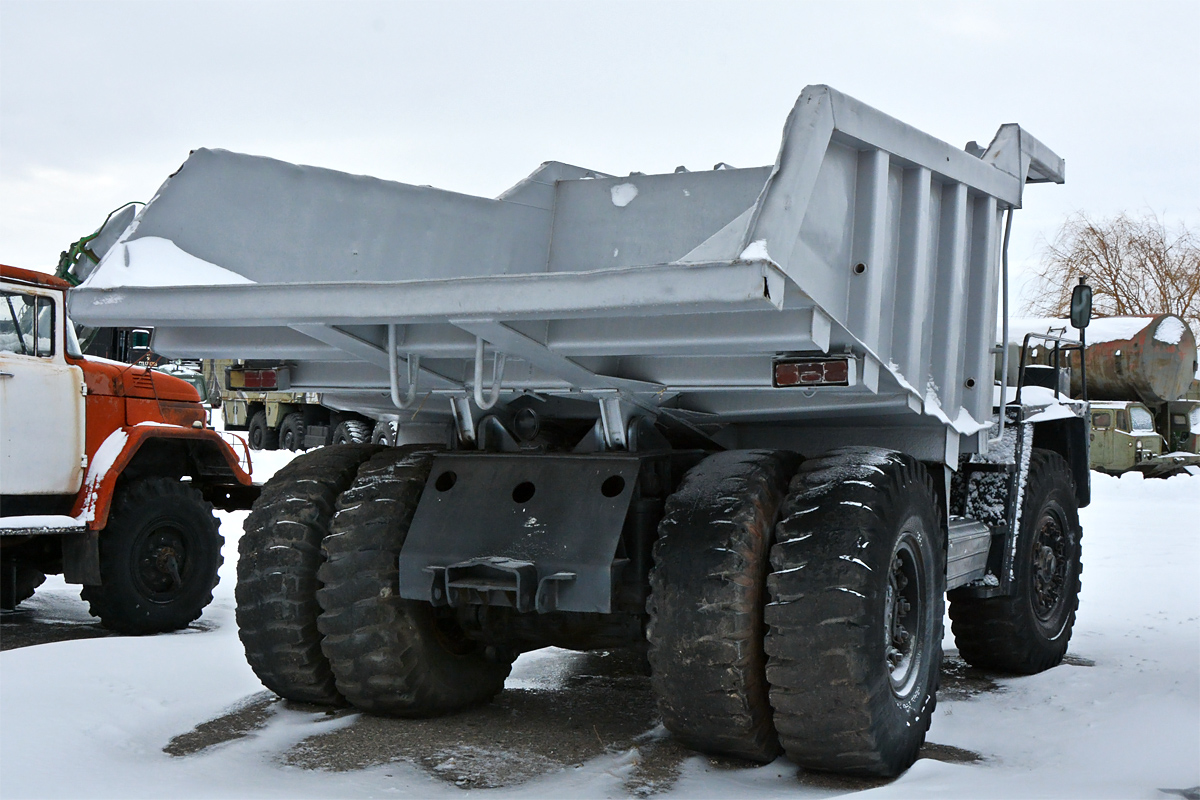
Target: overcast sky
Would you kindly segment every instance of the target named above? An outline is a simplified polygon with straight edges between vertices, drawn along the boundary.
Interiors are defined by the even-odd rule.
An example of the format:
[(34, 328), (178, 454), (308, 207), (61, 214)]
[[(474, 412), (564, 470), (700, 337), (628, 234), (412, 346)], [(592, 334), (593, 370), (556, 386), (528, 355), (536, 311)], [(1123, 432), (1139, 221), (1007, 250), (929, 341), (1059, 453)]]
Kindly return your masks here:
[(1031, 186), (1014, 221), (1012, 259), (1019, 269), (1036, 262), (1041, 237), (1051, 238), (1067, 214), (1154, 210), (1169, 221), (1200, 225), (1200, 2), (867, 3), (851, 2), (337, 2), (69, 2), (0, 0), (0, 262), (52, 271), (61, 250), (99, 225), (109, 210), (128, 200), (146, 200), (195, 147), (215, 147), (493, 197), (547, 160), (560, 160), (614, 174), (710, 168), (718, 160), (745, 167), (773, 163), (787, 114), (805, 84), (826, 83), (952, 144), (987, 143), (1001, 123), (1018, 122), (1067, 160), (1067, 184)]

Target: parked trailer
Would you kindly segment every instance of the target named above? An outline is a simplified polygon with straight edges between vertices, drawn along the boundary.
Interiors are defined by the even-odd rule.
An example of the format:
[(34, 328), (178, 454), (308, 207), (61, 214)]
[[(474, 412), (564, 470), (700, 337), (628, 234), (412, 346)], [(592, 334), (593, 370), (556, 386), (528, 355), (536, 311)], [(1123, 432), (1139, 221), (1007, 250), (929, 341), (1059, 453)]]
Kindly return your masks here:
[(155, 349), (168, 354), (286, 361), (292, 388), (396, 415), (429, 445), (327, 447), (297, 458), (265, 487), (239, 546), (238, 623), (249, 662), (267, 686), (285, 697), (407, 717), (449, 712), (493, 697), (518, 653), (545, 646), (645, 648), (664, 724), (683, 742), (702, 750), (769, 762), (782, 750), (805, 768), (890, 776), (912, 764), (929, 726), (938, 682), (946, 590), (960, 653), (973, 664), (1031, 673), (1059, 664), (1069, 641), (1079, 590), (1079, 507), (1089, 501), (1085, 408), (1030, 387), (997, 417), (992, 382), (1004, 239), (1027, 182), (1063, 182), (1063, 160), (1015, 124), (1002, 126), (988, 148), (957, 149), (822, 85), (799, 96), (774, 166), (619, 177), (551, 161), (495, 200), (214, 150), (195, 150), (71, 299), (76, 316), (96, 326), (132, 319), (155, 325)]

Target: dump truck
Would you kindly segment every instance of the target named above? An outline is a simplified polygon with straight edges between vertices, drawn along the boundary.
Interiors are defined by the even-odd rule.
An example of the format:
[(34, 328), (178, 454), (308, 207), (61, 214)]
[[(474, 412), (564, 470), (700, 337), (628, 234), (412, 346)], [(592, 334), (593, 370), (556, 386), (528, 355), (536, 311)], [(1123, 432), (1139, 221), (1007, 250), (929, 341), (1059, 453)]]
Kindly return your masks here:
[[(1081, 375), (1087, 367), (1087, 399), (1091, 400), (1090, 468), (1116, 476), (1134, 470), (1148, 477), (1169, 477), (1200, 465), (1200, 397), (1195, 376), (1200, 367), (1195, 336), (1185, 319), (1171, 313), (1148, 316), (1117, 316), (1094, 320), (1089, 331), (1083, 366), (1076, 351), (1062, 355), (1062, 385), (1056, 388), (1077, 398), (1082, 397)], [(1009, 341), (1011, 370), (1015, 376), (1024, 330), (1063, 335), (1070, 321), (1050, 319), (1025, 319), (1011, 326)], [(1055, 351), (1035, 345), (1028, 350), (1026, 370), (1051, 369)]]
[(202, 613), (217, 582), (223, 541), (213, 509), (249, 508), (258, 494), (250, 479), (248, 452), (239, 453), (205, 423), (206, 413), (194, 388), (184, 381), (145, 367), (84, 356), (66, 313), (67, 282), (42, 273), (0, 265), (0, 541), (0, 607), (11, 610), (31, 596), (49, 573), (61, 573), (68, 583), (82, 584), (82, 597), (104, 627), (131, 634), (157, 633), (184, 628)]
[[(364, 444), (320, 448), (298, 457), (267, 482), (239, 541), (237, 620), (248, 661), (265, 685), (283, 697), (403, 717), (438, 715), (487, 701), (501, 690), (517, 654), (550, 645), (582, 650), (622, 647), (645, 653), (665, 728), (696, 750), (767, 762), (782, 752), (805, 769), (894, 776), (915, 760), (936, 705), (946, 600), (961, 657), (978, 666), (1032, 674), (1060, 663), (1070, 640), (1080, 590), (1080, 507), (1090, 502), (1086, 407), (1039, 386), (993, 386), (996, 327), (1011, 219), (1027, 184), (1064, 181), (1064, 161), (1018, 125), (1003, 125), (989, 145), (958, 149), (826, 86), (806, 87), (789, 116), (774, 165), (620, 176), (550, 161), (494, 200), (206, 148), (193, 151), (72, 297), (72, 311), (89, 325), (153, 324), (156, 352), (287, 362), (291, 388), (395, 416), (408, 439), (401, 448)], [(1078, 288), (1076, 324), (1088, 324), (1088, 289)], [(1042, 346), (1079, 348), (1075, 338), (1041, 336)]]

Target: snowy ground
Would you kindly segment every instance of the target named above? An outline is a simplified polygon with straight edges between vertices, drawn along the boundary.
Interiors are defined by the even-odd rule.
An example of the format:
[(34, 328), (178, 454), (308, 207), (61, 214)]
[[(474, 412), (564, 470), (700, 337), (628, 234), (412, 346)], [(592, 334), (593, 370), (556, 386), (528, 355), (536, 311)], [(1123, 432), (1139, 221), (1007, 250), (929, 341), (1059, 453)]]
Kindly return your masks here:
[[(11, 649), (0, 654), (0, 795), (7, 800), (30, 797), (455, 797), (466, 788), (487, 797), (617, 797), (658, 792), (667, 797), (824, 797), (852, 793), (873, 797), (1136, 798), (1196, 797), (1200, 780), (1200, 476), (1145, 481), (1135, 474), (1119, 479), (1093, 474), (1093, 505), (1084, 511), (1084, 590), (1068, 663), (1035, 677), (982, 676), (964, 668), (948, 635), (946, 687), (931, 730), (929, 754), (894, 783), (859, 783), (807, 776), (782, 759), (765, 767), (747, 768), (684, 753), (672, 744), (645, 709), (622, 709), (640, 735), (625, 735), (613, 728), (611, 707), (649, 701), (644, 685), (585, 656), (552, 650), (523, 656), (493, 709), (420, 727), (414, 749), (385, 750), (389, 741), (403, 741), (408, 724), (285, 706), (266, 693), (244, 661), (233, 618), (236, 544), (244, 514), (224, 514), (225, 561), (215, 599), (198, 624), (179, 634), (142, 638), (104, 637)], [(18, 613), (43, 625), (86, 625), (88, 617), (76, 589), (51, 578)], [(549, 757), (543, 739), (559, 740), (569, 752), (572, 732), (595, 730), (591, 755)], [(588, 698), (601, 698), (595, 722), (557, 713), (562, 708), (596, 708)], [(258, 480), (284, 463), (282, 453), (257, 456)], [(346, 762), (330, 764), (328, 747)], [(448, 743), (420, 748), (441, 735)], [(493, 725), (483, 737), (474, 725)]]

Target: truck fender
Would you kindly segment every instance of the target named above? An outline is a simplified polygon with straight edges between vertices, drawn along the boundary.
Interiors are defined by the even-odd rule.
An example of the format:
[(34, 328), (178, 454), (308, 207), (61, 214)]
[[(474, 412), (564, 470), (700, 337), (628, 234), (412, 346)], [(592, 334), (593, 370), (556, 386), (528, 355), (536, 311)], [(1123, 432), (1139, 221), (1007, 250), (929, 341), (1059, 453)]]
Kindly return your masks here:
[(1054, 451), (1060, 454), (1069, 465), (1075, 485), (1077, 502), (1080, 508), (1090, 505), (1090, 479), (1089, 460), (1090, 438), (1090, 414), (1085, 416), (1060, 419), (1034, 424), (1033, 446)]
[[(253, 487), (250, 472), (244, 469), (237, 454), (218, 432), (205, 428), (193, 428), (155, 423), (141, 423), (133, 426), (118, 428), (110, 434), (92, 456), (82, 490), (76, 500), (72, 515), (86, 524), (89, 530), (100, 531), (106, 526), (117, 481), (139, 452), (149, 442), (166, 439), (194, 442), (207, 463), (219, 466), (238, 486)], [(247, 455), (246, 466), (251, 467)]]

